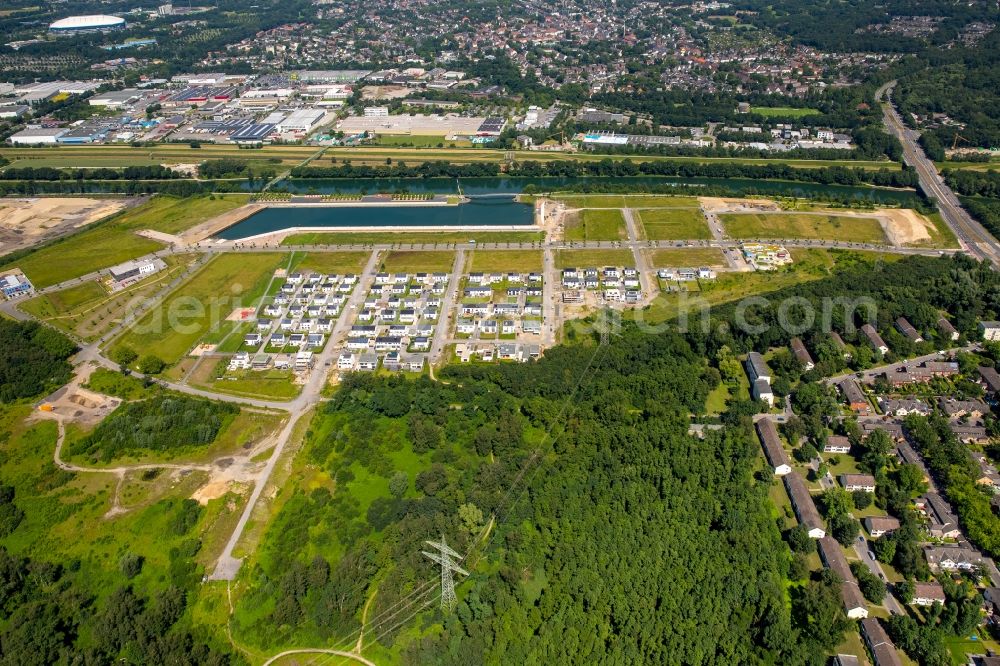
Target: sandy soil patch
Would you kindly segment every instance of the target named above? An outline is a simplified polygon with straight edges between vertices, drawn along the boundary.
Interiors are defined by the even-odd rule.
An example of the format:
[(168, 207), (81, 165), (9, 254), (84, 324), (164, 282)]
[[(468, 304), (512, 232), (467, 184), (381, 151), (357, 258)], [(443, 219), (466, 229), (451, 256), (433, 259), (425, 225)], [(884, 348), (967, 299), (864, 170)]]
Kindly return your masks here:
[(405, 86), (397, 85), (387, 85), (383, 86), (370, 85), (361, 88), (362, 99), (369, 100), (399, 99), (407, 97), (410, 93), (411, 89)]
[(211, 500), (224, 496), (229, 490), (230, 482), (227, 480), (213, 480), (199, 488), (191, 497), (204, 506)]
[(96, 425), (121, 404), (121, 399), (108, 396), (84, 389), (78, 386), (77, 379), (50, 396), (40, 408), (42, 412), (62, 417), (66, 420), (84, 425)]
[(264, 204), (248, 204), (226, 212), (191, 228), (183, 232), (180, 237), (184, 243), (194, 244), (207, 239), (221, 231), (247, 218), (265, 208)]
[(226, 317), (226, 321), (248, 321), (254, 317), (256, 309), (252, 307), (247, 308), (239, 308), (235, 309)]
[(0, 199), (0, 252), (4, 253), (30, 246), (38, 242), (89, 224), (124, 209), (128, 201), (121, 199), (100, 199), (65, 197), (38, 198)]
[(890, 241), (896, 245), (903, 245), (917, 243), (931, 240), (930, 230), (931, 222), (912, 209), (885, 209), (878, 212), (886, 234)]
[(699, 197), (698, 201), (705, 212), (710, 213), (743, 212), (776, 212), (781, 210), (779, 204), (773, 200), (761, 199), (707, 197)]
[(213, 353), (217, 345), (211, 344), (199, 344), (190, 352), (189, 356), (199, 357)]

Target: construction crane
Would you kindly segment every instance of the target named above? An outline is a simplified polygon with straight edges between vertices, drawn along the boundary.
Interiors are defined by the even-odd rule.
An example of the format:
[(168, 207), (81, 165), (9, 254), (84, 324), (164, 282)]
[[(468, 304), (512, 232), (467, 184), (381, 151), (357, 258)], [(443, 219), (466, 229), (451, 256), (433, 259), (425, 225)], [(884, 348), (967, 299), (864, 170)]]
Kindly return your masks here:
[(969, 140), (962, 136), (957, 132), (955, 132), (953, 143), (950, 150), (955, 150), (959, 140), (961, 139), (965, 143), (970, 143)]

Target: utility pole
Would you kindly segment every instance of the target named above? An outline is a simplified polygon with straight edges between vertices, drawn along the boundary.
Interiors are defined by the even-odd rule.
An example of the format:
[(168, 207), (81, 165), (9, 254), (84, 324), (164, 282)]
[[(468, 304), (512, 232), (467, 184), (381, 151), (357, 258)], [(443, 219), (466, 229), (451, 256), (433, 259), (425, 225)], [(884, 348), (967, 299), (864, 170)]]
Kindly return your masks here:
[(460, 561), (463, 557), (448, 546), (443, 535), (440, 542), (425, 541), (428, 545), (441, 551), (441, 554), (422, 551), (422, 554), (441, 565), (441, 609), (446, 612), (451, 612), (458, 601), (455, 593), (452, 572), (458, 572), (468, 577), (468, 572), (458, 566), (452, 558)]

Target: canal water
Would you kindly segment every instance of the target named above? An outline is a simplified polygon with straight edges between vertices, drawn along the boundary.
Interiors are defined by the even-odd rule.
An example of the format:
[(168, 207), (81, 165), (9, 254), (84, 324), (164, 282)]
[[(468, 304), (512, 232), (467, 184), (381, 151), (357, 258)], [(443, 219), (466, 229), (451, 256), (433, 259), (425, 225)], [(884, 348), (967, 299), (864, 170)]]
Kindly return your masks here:
[(295, 227), (359, 227), (480, 226), (509, 225), (525, 226), (533, 224), (533, 206), (516, 202), (513, 195), (472, 198), (468, 203), (442, 206), (357, 206), (273, 207), (267, 208), (218, 233), (216, 237), (227, 240), (234, 240)]
[(533, 210), (531, 206), (514, 201), (514, 197), (526, 189), (537, 191), (557, 191), (585, 183), (594, 191), (611, 190), (622, 185), (645, 186), (660, 191), (671, 186), (700, 186), (708, 188), (724, 188), (734, 194), (751, 193), (782, 196), (835, 198), (840, 200), (867, 199), (874, 203), (914, 207), (920, 200), (913, 191), (881, 188), (742, 179), (642, 177), (489, 178), (365, 179), (289, 179), (281, 182), (276, 189), (306, 194), (370, 194), (388, 192), (423, 194), (462, 194), (470, 198), (467, 203), (449, 206), (387, 206), (283, 207), (267, 208), (220, 232), (217, 237), (228, 241), (295, 227), (384, 227), (529, 225), (533, 223)]

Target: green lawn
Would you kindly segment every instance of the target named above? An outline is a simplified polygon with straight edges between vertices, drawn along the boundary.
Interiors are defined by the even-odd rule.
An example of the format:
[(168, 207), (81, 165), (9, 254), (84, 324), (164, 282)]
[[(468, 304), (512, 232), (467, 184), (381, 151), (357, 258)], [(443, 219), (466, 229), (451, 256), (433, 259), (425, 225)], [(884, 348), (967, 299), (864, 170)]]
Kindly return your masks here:
[(398, 250), (389, 252), (382, 262), (381, 270), (389, 272), (402, 272), (406, 273), (427, 272), (451, 272), (455, 259), (455, 253), (450, 251), (403, 251)]
[(294, 261), (294, 269), (299, 271), (335, 274), (340, 273), (358, 273), (362, 270), (369, 258), (370, 254), (366, 252), (358, 252), (345, 251), (341, 252), (319, 252), (309, 253)]
[(718, 215), (729, 235), (735, 238), (817, 239), (840, 241), (880, 243), (886, 242), (886, 237), (878, 220), (874, 218), (844, 216), (831, 214), (811, 214), (799, 213), (777, 214), (762, 213), (736, 214), (729, 213)]
[(631, 251), (622, 249), (583, 249), (579, 250), (556, 250), (556, 267), (560, 269), (570, 267), (597, 267), (610, 266), (631, 267), (635, 266), (635, 258)]
[(812, 115), (820, 115), (821, 111), (811, 108), (779, 107), (751, 107), (751, 114), (761, 115), (767, 117), (788, 117), (799, 118)]
[(241, 254), (221, 254), (203, 268), (169, 297), (131, 327), (115, 342), (114, 348), (127, 346), (141, 354), (153, 353), (170, 365), (180, 360), (203, 338), (221, 339), (236, 324), (224, 321), (235, 308), (256, 305), (277, 267), (287, 266), (287, 256), (279, 254)]
[(288, 399), (294, 398), (300, 391), (301, 387), (293, 382), (294, 376), (292, 371), (272, 369), (262, 372), (248, 371), (226, 375), (223, 379), (215, 381), (207, 388), (218, 392), (242, 396), (246, 396), (263, 398)]
[(110, 294), (99, 281), (89, 281), (55, 292), (35, 297), (20, 304), (20, 309), (58, 328), (87, 341), (97, 339), (120, 322), (130, 309), (144, 298), (151, 296), (185, 268), (194, 259), (193, 255), (179, 255), (165, 256), (167, 268), (123, 290)]
[(246, 202), (247, 195), (235, 194), (211, 198), (204, 196), (185, 198), (158, 196), (143, 204), (125, 211), (91, 228), (57, 241), (12, 263), (22, 269), (37, 288), (43, 288), (151, 253), (164, 247), (162, 243), (137, 235), (136, 231), (150, 229), (166, 233), (177, 233)]
[(620, 210), (584, 209), (579, 211), (567, 214), (565, 218), (565, 239), (572, 240), (590, 241), (595, 240), (619, 240), (627, 237), (624, 219)]
[(283, 245), (337, 245), (360, 244), (404, 244), (467, 243), (471, 240), (481, 243), (508, 243), (539, 242), (544, 240), (544, 232), (480, 232), (476, 231), (456, 232), (426, 231), (416, 232), (333, 232), (329, 233), (317, 232), (309, 232), (289, 235), (281, 241)]
[(492, 250), (488, 251), (476, 251), (472, 252), (469, 271), (493, 271), (538, 272), (542, 270), (543, 262), (542, 252), (535, 250)]
[(651, 251), (652, 266), (658, 268), (671, 267), (720, 266), (727, 265), (721, 248), (692, 247), (694, 248), (680, 248), (658, 249)]
[(667, 240), (710, 239), (711, 235), (708, 225), (701, 211), (697, 209), (651, 209), (638, 211), (640, 224), (646, 238), (652, 240)]

